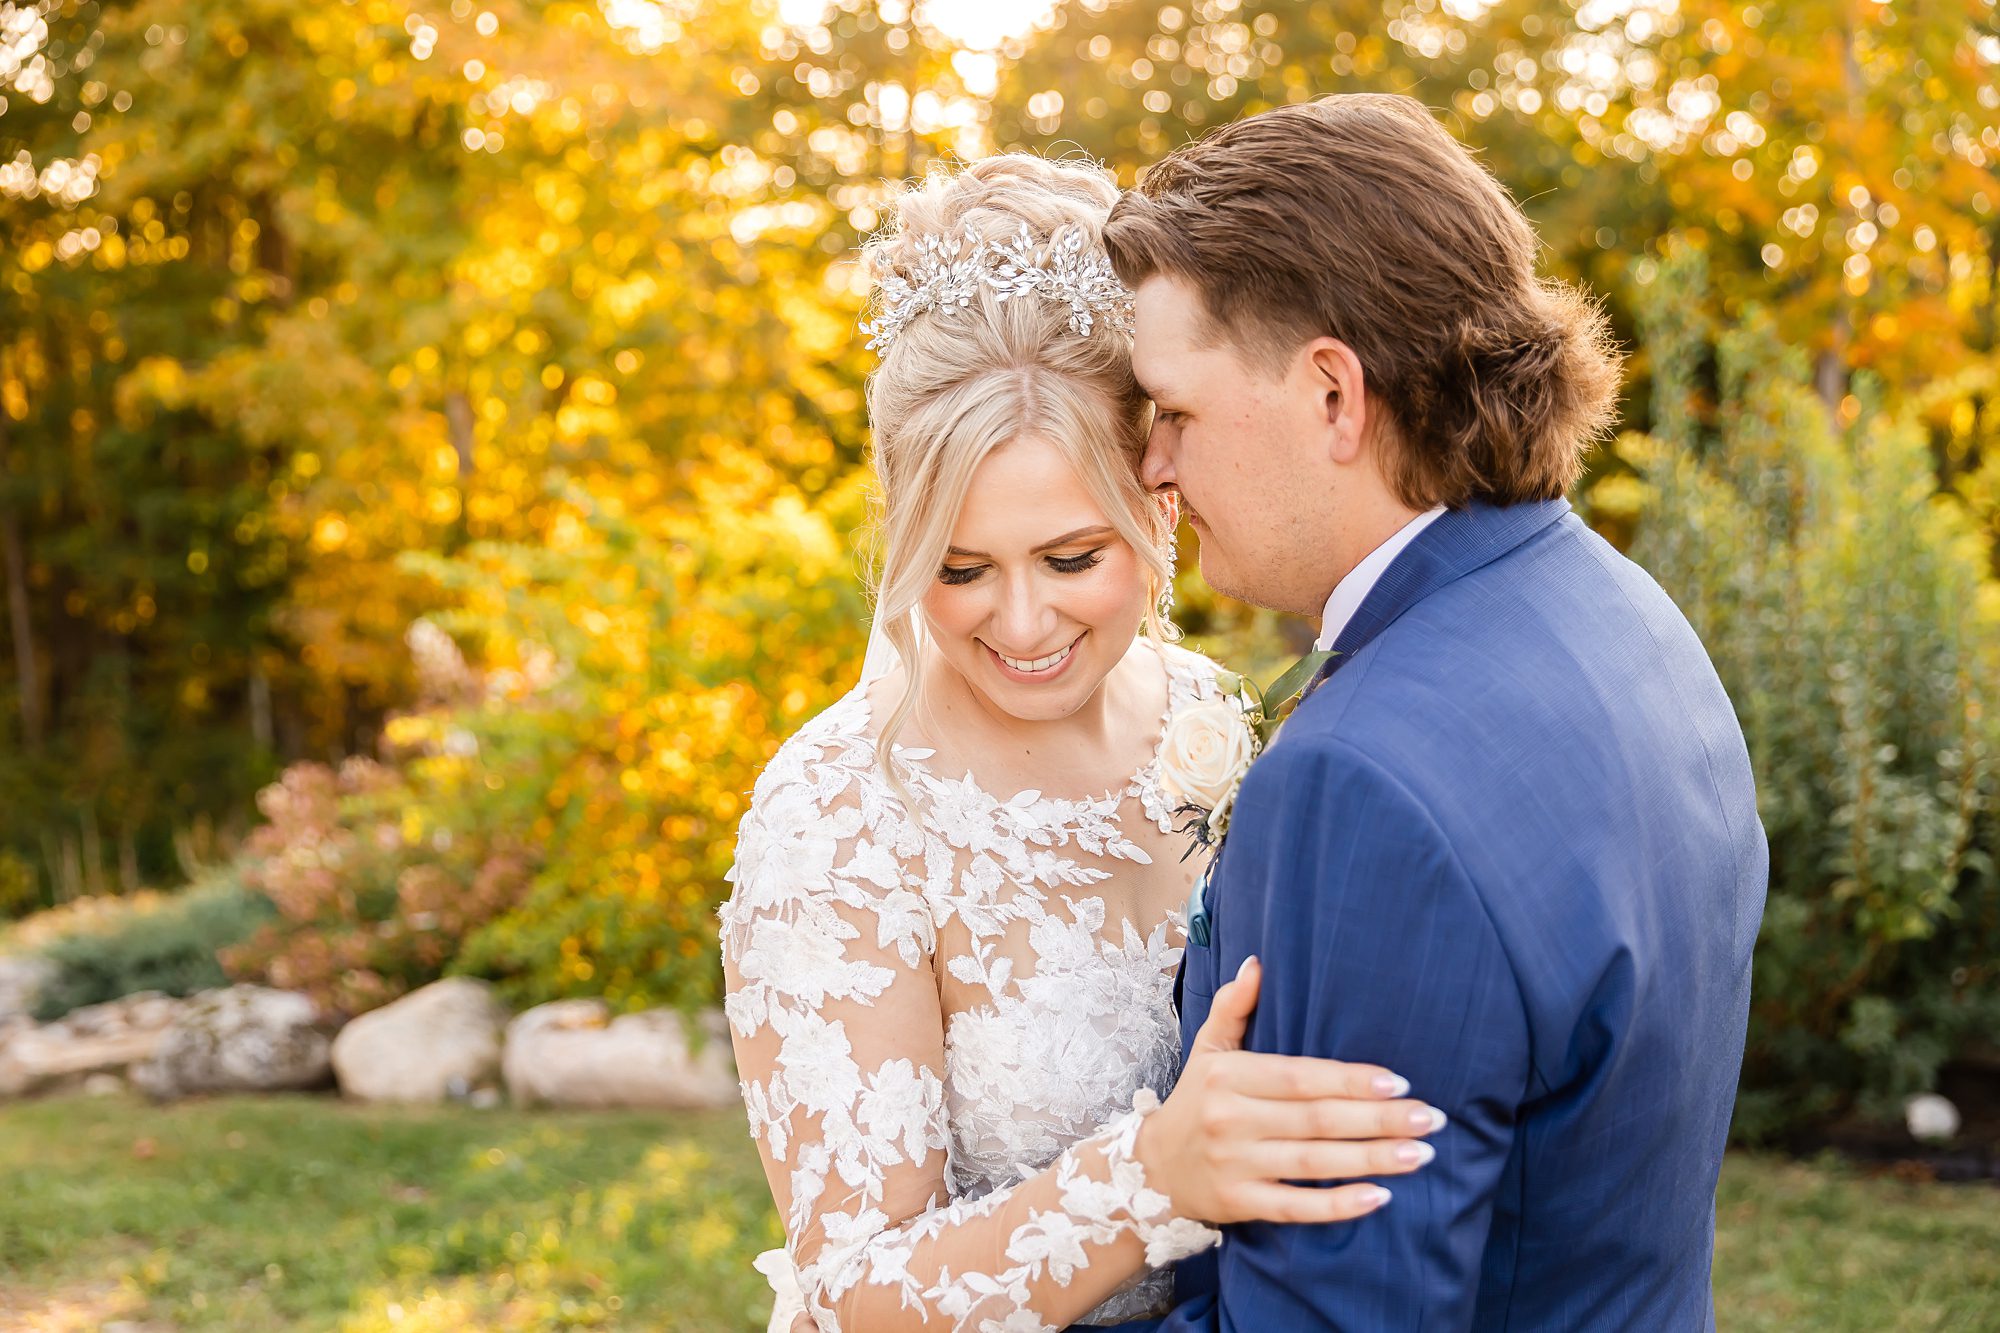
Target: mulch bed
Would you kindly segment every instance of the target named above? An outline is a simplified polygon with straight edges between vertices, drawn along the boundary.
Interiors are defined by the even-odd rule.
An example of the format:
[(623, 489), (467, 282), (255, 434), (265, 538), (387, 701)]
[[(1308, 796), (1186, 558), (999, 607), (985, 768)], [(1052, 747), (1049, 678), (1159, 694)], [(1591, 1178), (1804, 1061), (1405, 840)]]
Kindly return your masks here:
[(1931, 1145), (1914, 1142), (1902, 1124), (1884, 1124), (1851, 1117), (1785, 1146), (1806, 1157), (1830, 1149), (1867, 1168), (1913, 1180), (2000, 1185), (2000, 1061), (1952, 1064), (1941, 1070), (1937, 1092), (1956, 1105), (1963, 1119), (1960, 1134), (1950, 1143)]

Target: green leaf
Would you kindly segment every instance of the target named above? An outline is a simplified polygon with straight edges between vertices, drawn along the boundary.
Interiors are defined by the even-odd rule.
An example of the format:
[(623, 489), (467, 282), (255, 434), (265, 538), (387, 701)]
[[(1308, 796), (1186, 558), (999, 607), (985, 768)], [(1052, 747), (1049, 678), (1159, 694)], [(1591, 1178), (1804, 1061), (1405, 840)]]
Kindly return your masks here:
[(1263, 694), (1267, 712), (1275, 714), (1283, 703), (1302, 690), (1304, 686), (1334, 654), (1332, 650), (1318, 650), (1301, 658), (1282, 674)]

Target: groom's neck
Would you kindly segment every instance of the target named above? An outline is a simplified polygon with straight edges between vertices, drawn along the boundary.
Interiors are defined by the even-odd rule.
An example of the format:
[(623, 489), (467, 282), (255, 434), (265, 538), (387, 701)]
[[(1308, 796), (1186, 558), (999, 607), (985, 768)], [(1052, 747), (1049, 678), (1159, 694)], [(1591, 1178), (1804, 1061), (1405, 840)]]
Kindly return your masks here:
[(1344, 498), (1331, 522), (1332, 539), (1327, 548), (1331, 557), (1328, 566), (1321, 571), (1322, 587), (1312, 613), (1316, 616), (1339, 584), (1372, 553), (1418, 516), (1420, 512), (1403, 504), (1384, 488), (1377, 493)]

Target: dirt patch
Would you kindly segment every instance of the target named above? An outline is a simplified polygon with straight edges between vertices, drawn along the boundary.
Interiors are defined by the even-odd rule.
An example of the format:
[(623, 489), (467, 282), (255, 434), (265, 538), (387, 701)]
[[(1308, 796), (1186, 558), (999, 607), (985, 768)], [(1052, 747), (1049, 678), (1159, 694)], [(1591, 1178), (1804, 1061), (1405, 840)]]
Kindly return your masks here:
[(170, 1325), (141, 1319), (145, 1302), (139, 1294), (115, 1280), (63, 1283), (51, 1289), (0, 1284), (0, 1328), (10, 1333), (175, 1333)]

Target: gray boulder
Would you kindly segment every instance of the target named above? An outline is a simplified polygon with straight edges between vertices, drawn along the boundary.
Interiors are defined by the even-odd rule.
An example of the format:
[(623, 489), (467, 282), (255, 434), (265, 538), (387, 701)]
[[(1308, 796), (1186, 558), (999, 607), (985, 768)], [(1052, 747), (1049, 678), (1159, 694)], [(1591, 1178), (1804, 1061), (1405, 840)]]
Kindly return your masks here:
[(550, 1002), (526, 1011), (509, 1025), (503, 1066), (510, 1097), (516, 1105), (585, 1108), (630, 1107), (666, 1109), (722, 1108), (737, 1104), (741, 1098), (725, 1022), (719, 1010), (701, 1014), (692, 1027), (677, 1011), (657, 1009), (610, 1018), (607, 1004), (591, 998)]
[(347, 1097), (370, 1102), (435, 1103), (468, 1097), (476, 1088), (496, 1086), (500, 1072), (502, 1036), (509, 1012), (485, 981), (455, 976), (434, 983), (350, 1021), (333, 1041), (332, 1062), (342, 1093)]
[(52, 1023), (38, 1024), (24, 1014), (0, 1015), (0, 1099), (69, 1090), (80, 1086), (95, 1073), (118, 1073), (156, 1053), (185, 1003), (157, 992), (138, 992), (120, 999), (76, 1009)]
[(33, 955), (0, 957), (0, 1021), (10, 1016), (31, 1014), (42, 989), (55, 974), (55, 965), (48, 959)]
[(186, 1001), (152, 1055), (132, 1065), (127, 1074), (133, 1086), (158, 1101), (201, 1093), (303, 1090), (324, 1086), (329, 1078), (328, 1035), (314, 1001), (302, 994), (245, 984), (200, 992)]

